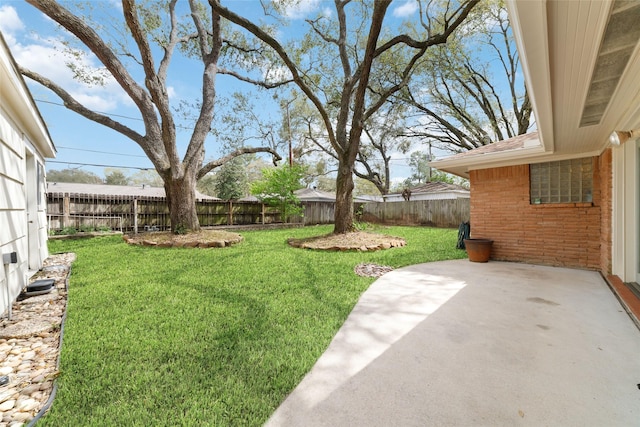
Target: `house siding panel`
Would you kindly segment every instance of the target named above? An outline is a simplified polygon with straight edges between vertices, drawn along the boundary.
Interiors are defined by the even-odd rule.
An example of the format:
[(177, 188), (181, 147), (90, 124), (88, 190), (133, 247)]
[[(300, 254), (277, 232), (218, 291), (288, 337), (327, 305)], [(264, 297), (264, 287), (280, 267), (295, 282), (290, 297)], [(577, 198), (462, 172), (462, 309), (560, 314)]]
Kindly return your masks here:
[(4, 140), (0, 139), (0, 176), (5, 176), (15, 180), (21, 179), (24, 175), (23, 167), (24, 163), (23, 157), (8, 147)]
[(18, 127), (14, 122), (9, 119), (10, 115), (5, 110), (0, 108), (0, 139), (6, 147), (16, 153), (22, 153), (24, 150), (24, 144), (20, 133), (16, 130)]
[(15, 181), (0, 175), (0, 211), (9, 211), (22, 210), (26, 209), (26, 202), (24, 192), (24, 185)]
[(11, 243), (21, 239), (26, 239), (27, 229), (27, 223), (24, 218), (23, 212), (19, 211), (0, 211), (0, 224), (3, 224), (0, 228), (0, 248), (3, 248), (3, 245)]
[[(476, 238), (481, 237), (494, 239), (492, 259), (592, 269), (608, 271), (610, 260), (606, 261), (606, 254), (610, 252), (610, 169), (610, 152), (594, 160), (594, 186), (592, 203), (574, 203), (531, 205), (529, 195), (529, 165), (521, 165), (470, 171), (471, 193), (471, 235)], [(601, 236), (609, 230), (609, 238)]]
[(0, 266), (0, 317), (15, 299), (31, 274), (40, 267), (47, 255), (46, 235), (46, 204), (44, 198), (38, 199), (38, 184), (40, 192), (44, 191), (42, 176), (44, 172), (44, 157), (55, 157), (55, 150), (45, 125), (12, 58), (4, 39), (0, 36), (0, 97), (2, 101), (0, 105), (0, 253), (17, 252), (18, 263)]

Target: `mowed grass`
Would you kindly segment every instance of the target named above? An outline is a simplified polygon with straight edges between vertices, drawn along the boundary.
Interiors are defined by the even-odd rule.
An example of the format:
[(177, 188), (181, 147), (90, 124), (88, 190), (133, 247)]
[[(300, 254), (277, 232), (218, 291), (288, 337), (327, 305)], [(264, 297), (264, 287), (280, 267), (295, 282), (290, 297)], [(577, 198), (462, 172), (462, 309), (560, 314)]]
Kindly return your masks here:
[(385, 227), (374, 231), (406, 238), (407, 246), (378, 252), (327, 252), (296, 249), (285, 244), (288, 237), (300, 238), (328, 233), (332, 227), (322, 226), (299, 229), (242, 232), (245, 241), (232, 247), (212, 249), (165, 249), (126, 245), (119, 236), (81, 240), (49, 241), (50, 253), (74, 252), (78, 255), (71, 276), (58, 391), (51, 412), (38, 423), (54, 426), (189, 426), (262, 425), (318, 359), (348, 315), (359, 297), (375, 279), (359, 277), (353, 273), (354, 266), (363, 262), (399, 267), (432, 261), (465, 257), (467, 253), (455, 249), (457, 230), (414, 227)]

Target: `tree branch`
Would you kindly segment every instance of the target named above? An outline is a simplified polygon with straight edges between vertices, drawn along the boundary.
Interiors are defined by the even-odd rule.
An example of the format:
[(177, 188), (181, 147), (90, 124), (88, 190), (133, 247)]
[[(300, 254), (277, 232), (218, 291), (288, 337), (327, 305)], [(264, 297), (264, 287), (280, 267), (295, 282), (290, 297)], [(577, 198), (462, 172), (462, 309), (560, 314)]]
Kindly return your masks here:
[(355, 147), (349, 147), (349, 164), (353, 164), (357, 154), (360, 136), (364, 126), (364, 122), (367, 118), (365, 111), (365, 98), (377, 43), (382, 27), (382, 23), (388, 7), (391, 3), (391, 0), (381, 0), (375, 2), (371, 20), (371, 25), (365, 49), (364, 59), (360, 66), (359, 83), (354, 96), (353, 109), (353, 115), (352, 119), (349, 139)]
[(272, 154), (274, 164), (278, 161), (282, 160), (281, 156), (274, 150), (269, 147), (244, 147), (233, 151), (233, 152), (214, 161), (212, 161), (204, 165), (198, 172), (196, 178), (199, 180), (212, 170), (216, 168), (221, 166), (227, 162), (235, 158), (245, 154), (251, 154), (261, 152), (266, 152)]
[[(130, 97), (139, 109), (149, 138), (160, 138), (160, 128), (152, 101), (147, 92), (134, 79), (108, 46), (92, 28), (81, 19), (73, 14), (53, 0), (27, 0), (27, 2), (55, 21), (80, 40), (89, 48), (109, 71), (121, 87)], [(169, 166), (165, 159), (160, 166)]]
[(253, 84), (253, 85), (262, 87), (267, 89), (271, 89), (280, 87), (293, 82), (295, 80), (290, 79), (283, 81), (278, 82), (270, 83), (266, 81), (256, 80), (240, 74), (238, 72), (224, 68), (219, 68), (218, 71), (219, 74), (229, 75), (241, 81)]
[[(134, 0), (123, 0), (122, 3), (124, 15), (126, 23), (137, 46), (141, 56), (145, 77), (145, 84), (161, 118), (162, 140), (163, 144), (173, 171), (180, 163), (175, 142), (175, 126), (171, 112), (165, 83), (156, 72), (151, 48), (138, 18)], [(169, 54), (166, 61), (170, 58)], [(166, 69), (167, 64), (163, 65)]]
[(176, 46), (181, 41), (178, 37), (178, 29), (177, 20), (175, 12), (175, 7), (178, 0), (171, 0), (169, 4), (170, 22), (170, 34), (168, 46), (164, 47), (165, 54), (161, 61), (158, 72), (159, 79), (163, 82), (166, 82), (168, 67), (171, 61), (172, 56)]
[[(212, 9), (211, 14), (211, 45), (206, 42), (208, 35), (198, 15), (198, 3), (194, 0), (189, 0), (192, 18), (199, 34), (204, 70), (202, 74), (202, 103), (199, 115), (194, 127), (184, 158), (184, 163), (188, 166), (202, 163), (204, 159), (204, 143), (207, 135), (210, 130), (213, 118), (216, 95), (215, 84), (220, 53), (222, 44), (220, 15), (216, 11)], [(211, 46), (208, 52), (204, 46)]]
[(130, 128), (112, 119), (106, 115), (98, 113), (87, 108), (79, 102), (70, 94), (57, 84), (43, 76), (35, 72), (20, 66), (18, 66), (20, 73), (54, 92), (63, 102), (65, 107), (75, 112), (92, 121), (107, 127), (129, 138), (135, 142), (143, 149), (145, 153), (154, 164), (163, 164), (164, 158), (159, 156), (152, 148), (148, 138), (142, 135)]
[(293, 80), (315, 106), (322, 118), (327, 130), (331, 144), (337, 149), (335, 134), (334, 134), (331, 120), (320, 99), (315, 95), (311, 89), (300, 75), (297, 65), (294, 62), (288, 55), (280, 43), (256, 25), (221, 5), (219, 0), (209, 0), (209, 5), (223, 17), (231, 22), (244, 28), (250, 32), (272, 48), (282, 60), (290, 71), (293, 77)]
[[(444, 43), (449, 36), (466, 18), (475, 5), (480, 2), (478, 0), (469, 0), (469, 1), (461, 3), (460, 7), (454, 11), (451, 18), (446, 18), (441, 32), (433, 37), (428, 30), (428, 37), (424, 40), (417, 40), (405, 34), (399, 35), (394, 37), (376, 49), (374, 56), (376, 57), (395, 46), (399, 44), (404, 44), (415, 49), (425, 49), (433, 45)], [(451, 22), (452, 17), (456, 18)]]
[(404, 68), (401, 74), (401, 81), (382, 92), (378, 99), (366, 112), (363, 119), (366, 120), (382, 107), (383, 104), (393, 95), (407, 86), (414, 68), (419, 59), (423, 57), (429, 47), (445, 43), (449, 37), (466, 18), (472, 9), (480, 0), (471, 0), (464, 4), (464, 3), (451, 15), (457, 18), (451, 21), (452, 18), (446, 18), (444, 27), (441, 33), (434, 35), (428, 34), (428, 39), (421, 41), (417, 41), (406, 35), (402, 35), (395, 37), (391, 40), (375, 50), (374, 57), (376, 57), (400, 43), (404, 43), (418, 50)]

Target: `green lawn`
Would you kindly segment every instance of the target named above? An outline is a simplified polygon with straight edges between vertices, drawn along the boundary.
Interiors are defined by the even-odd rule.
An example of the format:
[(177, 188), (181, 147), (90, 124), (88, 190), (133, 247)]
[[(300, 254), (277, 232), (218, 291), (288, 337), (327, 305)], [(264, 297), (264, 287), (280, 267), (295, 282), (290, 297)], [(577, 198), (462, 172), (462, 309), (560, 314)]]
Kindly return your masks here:
[(356, 276), (352, 269), (360, 262), (369, 262), (397, 267), (431, 261), (466, 257), (466, 252), (455, 249), (457, 230), (415, 227), (388, 227), (376, 231), (406, 238), (407, 247), (367, 253), (323, 252), (291, 248), (285, 243), (288, 237), (304, 237), (328, 233), (332, 228), (324, 226), (282, 230), (243, 232), (245, 241), (228, 249), (165, 249), (126, 245), (119, 236), (49, 242), (50, 252), (76, 252), (77, 258), (72, 271), (58, 391), (51, 412), (40, 421), (45, 425), (150, 426), (261, 425), (309, 370), (324, 350), (362, 293), (375, 279)]

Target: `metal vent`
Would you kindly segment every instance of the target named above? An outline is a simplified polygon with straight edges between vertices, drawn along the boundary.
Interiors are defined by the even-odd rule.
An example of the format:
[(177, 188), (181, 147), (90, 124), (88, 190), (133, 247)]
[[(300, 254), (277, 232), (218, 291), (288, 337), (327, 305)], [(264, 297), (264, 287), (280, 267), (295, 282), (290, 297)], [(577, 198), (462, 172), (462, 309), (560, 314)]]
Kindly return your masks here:
[(599, 124), (631, 56), (640, 37), (640, 2), (636, 0), (617, 0), (612, 7), (591, 80), (589, 91), (587, 96), (580, 123), (580, 127)]

